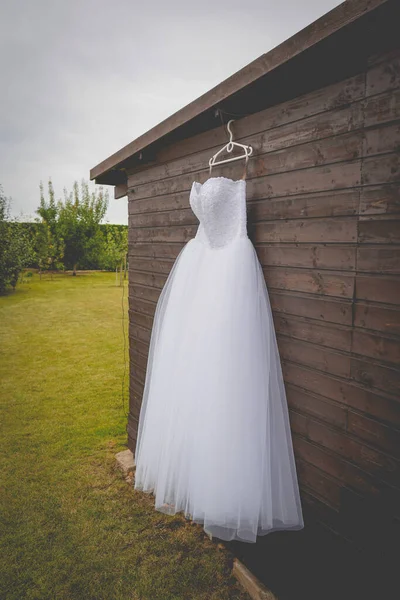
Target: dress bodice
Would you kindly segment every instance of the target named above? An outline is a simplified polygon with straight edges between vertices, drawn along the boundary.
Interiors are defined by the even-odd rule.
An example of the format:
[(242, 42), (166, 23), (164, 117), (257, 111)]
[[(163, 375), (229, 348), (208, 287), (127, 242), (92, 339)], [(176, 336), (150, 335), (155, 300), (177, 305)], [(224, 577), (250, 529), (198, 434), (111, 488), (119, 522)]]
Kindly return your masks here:
[(213, 248), (225, 246), (238, 237), (247, 237), (246, 204), (246, 180), (234, 180), (224, 177), (211, 177), (202, 184), (198, 182), (193, 182), (189, 199), (191, 208), (200, 222), (195, 238), (207, 246)]

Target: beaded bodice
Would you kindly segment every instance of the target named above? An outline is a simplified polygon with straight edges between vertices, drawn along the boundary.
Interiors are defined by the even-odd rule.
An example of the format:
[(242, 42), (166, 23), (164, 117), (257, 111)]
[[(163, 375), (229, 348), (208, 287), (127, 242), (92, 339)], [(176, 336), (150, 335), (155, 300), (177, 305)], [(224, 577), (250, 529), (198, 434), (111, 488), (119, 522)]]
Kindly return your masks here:
[(238, 237), (247, 237), (246, 204), (246, 180), (234, 180), (224, 177), (211, 177), (203, 183), (193, 182), (189, 199), (191, 208), (200, 222), (195, 238), (210, 248), (224, 247)]

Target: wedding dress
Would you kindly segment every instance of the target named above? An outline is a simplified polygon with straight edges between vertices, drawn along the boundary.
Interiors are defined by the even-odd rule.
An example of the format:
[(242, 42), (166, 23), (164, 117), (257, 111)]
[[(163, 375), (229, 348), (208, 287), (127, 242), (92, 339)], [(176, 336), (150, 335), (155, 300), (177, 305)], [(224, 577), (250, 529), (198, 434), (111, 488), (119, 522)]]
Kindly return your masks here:
[(206, 533), (221, 539), (255, 542), (257, 536), (284, 529), (300, 529), (304, 526), (295, 465), (285, 391), (269, 299), (262, 269), (254, 247), (247, 233), (246, 206), (246, 181), (211, 176), (204, 184), (193, 182), (189, 197), (191, 208), (199, 220), (198, 232), (180, 251), (159, 297), (153, 322), (135, 454), (135, 489), (155, 494), (155, 510), (169, 514), (181, 512), (188, 518), (202, 524)]

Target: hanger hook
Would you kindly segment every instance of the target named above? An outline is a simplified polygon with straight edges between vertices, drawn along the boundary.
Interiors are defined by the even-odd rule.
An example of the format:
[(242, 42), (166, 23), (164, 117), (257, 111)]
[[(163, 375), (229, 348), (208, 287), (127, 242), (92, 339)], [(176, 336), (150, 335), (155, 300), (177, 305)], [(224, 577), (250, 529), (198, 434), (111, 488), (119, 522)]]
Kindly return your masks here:
[(232, 132), (230, 124), (234, 122), (234, 120), (232, 119), (228, 121), (227, 126), (228, 131), (230, 136), (230, 138), (229, 142), (227, 146), (227, 152), (232, 152), (233, 148), (233, 143), (232, 145), (233, 139), (233, 132)]
[(232, 119), (228, 121), (227, 126), (228, 131), (230, 135), (230, 141), (234, 140), (233, 139), (233, 134), (231, 129), (230, 124), (234, 122), (234, 120)]

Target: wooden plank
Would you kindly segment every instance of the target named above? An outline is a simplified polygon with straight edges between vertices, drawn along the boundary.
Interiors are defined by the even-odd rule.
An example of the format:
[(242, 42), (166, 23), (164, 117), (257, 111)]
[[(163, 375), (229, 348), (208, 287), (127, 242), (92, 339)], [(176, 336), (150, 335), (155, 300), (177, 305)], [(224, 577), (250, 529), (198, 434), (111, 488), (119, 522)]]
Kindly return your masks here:
[(307, 366), (318, 370), (347, 378), (350, 376), (350, 356), (342, 353), (334, 352), (326, 348), (284, 336), (278, 335), (278, 342), (281, 360), (289, 361), (295, 363)]
[(139, 312), (143, 314), (149, 315), (152, 319), (154, 316), (156, 307), (155, 303), (135, 297), (136, 296), (131, 296), (129, 305), (129, 309), (133, 311)]
[[(139, 421), (140, 413), (140, 406), (138, 399), (130, 406), (130, 413), (133, 419)], [(132, 393), (135, 394), (135, 392), (131, 389)]]
[(136, 347), (134, 346), (133, 346), (130, 352), (130, 357), (131, 363), (140, 367), (145, 372), (146, 372), (147, 366), (147, 357), (145, 357), (137, 351)]
[(283, 362), (282, 365), (286, 382), (301, 388), (334, 400), (365, 414), (390, 423), (400, 425), (400, 403), (367, 389), (356, 383), (323, 373), (292, 363)]
[(337, 403), (323, 397), (318, 394), (303, 390), (295, 385), (285, 382), (287, 400), (289, 408), (306, 416), (309, 415), (331, 424), (338, 428), (345, 429), (347, 424), (347, 408), (342, 404)]
[(249, 596), (253, 600), (277, 600), (274, 594), (252, 574), (242, 562), (234, 557), (232, 573), (240, 583)]
[[(140, 387), (140, 399), (143, 395), (142, 389), (144, 388), (144, 380), (141, 376), (136, 373), (135, 366), (131, 362), (132, 372), (130, 376), (131, 378), (130, 388), (133, 393), (134, 398), (137, 397), (131, 408), (131, 412), (135, 417), (139, 418), (140, 413), (140, 409), (141, 403), (139, 405), (139, 385)], [(132, 390), (135, 386), (135, 391)]]
[(136, 222), (135, 215), (140, 214), (155, 213), (162, 210), (166, 211), (171, 210), (171, 211), (183, 209), (187, 209), (189, 206), (189, 194), (190, 188), (179, 192), (169, 193), (168, 187), (163, 194), (152, 196), (151, 193), (151, 188), (149, 188), (149, 196), (142, 198), (135, 192), (131, 189), (128, 193), (129, 200), (128, 209), (130, 222), (134, 227)]
[(369, 68), (366, 72), (366, 95), (370, 96), (383, 93), (384, 92), (398, 88), (400, 88), (400, 57), (397, 50), (393, 55), (391, 55), (382, 62)]
[(355, 246), (327, 246), (323, 243), (310, 245), (282, 244), (269, 244), (257, 245), (257, 254), (262, 266), (278, 266), (305, 267), (319, 269), (341, 270), (350, 271), (355, 269), (356, 250)]
[[(170, 202), (173, 203), (176, 196), (180, 200), (182, 193), (186, 192), (187, 197), (193, 182), (197, 177), (195, 172), (190, 172), (174, 177), (169, 177), (165, 179), (152, 181), (153, 182), (140, 186), (128, 187), (129, 199), (133, 209), (134, 209), (138, 202), (142, 202), (142, 206), (146, 206), (146, 202), (153, 201), (153, 206), (158, 206), (157, 210), (159, 210), (159, 204), (154, 204), (157, 202), (157, 198), (161, 198), (168, 195), (171, 196)], [(172, 204), (171, 208), (178, 208)], [(141, 212), (147, 212), (142, 209)]]
[(130, 347), (131, 349), (134, 348), (136, 352), (140, 353), (147, 360), (149, 348), (149, 344), (141, 341), (132, 336), (129, 337)]
[[(400, 463), (392, 457), (368, 446), (342, 431), (338, 431), (324, 424), (310, 418), (307, 423), (307, 436), (310, 441), (330, 450), (335, 453), (358, 466), (379, 479), (393, 485), (400, 487)], [(399, 446), (396, 457), (400, 458)]]
[[(146, 379), (142, 374), (140, 367), (136, 364), (131, 361), (129, 364), (129, 369), (130, 371), (129, 376), (131, 381), (130, 384), (130, 391), (133, 392), (133, 402), (131, 411), (134, 416), (139, 417), (139, 413), (141, 404), (142, 396), (142, 390), (144, 390), (144, 383)], [(134, 391), (132, 386), (134, 382), (135, 387), (136, 386)], [(136, 411), (133, 409), (133, 405), (135, 405)]]
[(140, 326), (151, 330), (152, 328), (153, 322), (153, 318), (140, 312), (137, 312), (133, 310), (129, 310), (129, 322), (133, 324), (134, 325), (138, 325)]
[(131, 244), (136, 242), (145, 243), (154, 242), (152, 243), (165, 242), (187, 242), (195, 236), (198, 227), (194, 225), (192, 226), (182, 226), (146, 228), (137, 229), (135, 228), (130, 228), (129, 233), (129, 243)]
[(303, 435), (305, 436), (307, 433), (307, 417), (304, 415), (296, 411), (289, 407), (289, 412), (291, 431), (293, 435), (293, 433)]
[(305, 220), (297, 219), (289, 221), (272, 221), (257, 223), (252, 223), (248, 225), (248, 229), (249, 235), (255, 244), (276, 242), (283, 243), (311, 243), (315, 244), (324, 243), (335, 243), (350, 244), (355, 242), (357, 238), (357, 221), (356, 217), (350, 217), (348, 218), (314, 219)]
[(178, 209), (165, 211), (163, 206), (161, 205), (159, 211), (142, 214), (129, 215), (129, 228), (158, 227), (162, 226), (167, 227), (185, 225), (198, 225), (199, 222), (197, 218), (194, 214), (191, 208)]
[(400, 118), (400, 89), (391, 90), (387, 93), (369, 97), (363, 101), (365, 114), (364, 123), (365, 127), (369, 127), (375, 125), (387, 123)]
[(383, 247), (381, 246), (365, 247), (361, 246), (357, 248), (357, 270), (371, 273), (394, 274), (400, 274), (400, 246)]
[(366, 158), (363, 161), (363, 165), (362, 169), (363, 173), (363, 185), (372, 185), (392, 183), (397, 183), (400, 179), (400, 155), (397, 153), (392, 153), (381, 156)]
[(130, 401), (129, 414), (135, 419), (139, 421), (142, 398), (142, 392), (140, 388), (140, 384), (131, 379), (130, 380)]
[(298, 170), (258, 177), (247, 182), (248, 196), (252, 200), (257, 199), (268, 198), (319, 192), (329, 190), (337, 190), (345, 188), (351, 188), (360, 185), (361, 179), (361, 161), (357, 159), (355, 160), (314, 167)]
[(140, 365), (131, 361), (130, 364), (130, 376), (131, 374), (133, 380), (135, 381), (144, 389), (145, 382), (146, 378), (146, 368), (143, 369)]
[(334, 454), (328, 450), (308, 441), (300, 436), (295, 436), (293, 442), (295, 451), (300, 459), (307, 462), (320, 469), (329, 475), (363, 493), (379, 495), (380, 490), (369, 475), (353, 464)]
[(141, 382), (133, 376), (130, 376), (130, 389), (134, 391), (137, 395), (138, 399), (140, 396), (140, 402), (143, 394), (144, 388), (144, 386), (142, 382)]
[(131, 352), (130, 357), (129, 368), (130, 374), (133, 378), (133, 379), (137, 381), (144, 386), (147, 366), (147, 358), (143, 357), (140, 353), (136, 351), (135, 353)]
[(136, 441), (137, 430), (138, 422), (138, 418), (133, 416), (130, 412), (128, 415), (128, 424), (127, 428), (130, 435), (132, 435), (132, 438)]
[(161, 290), (160, 288), (153, 288), (135, 284), (130, 281), (129, 286), (129, 297), (141, 299), (145, 300), (150, 302), (157, 303)]
[(147, 328), (137, 325), (139, 324), (130, 323), (129, 326), (129, 336), (141, 341), (147, 344), (149, 344), (151, 331)]
[(304, 318), (290, 316), (285, 316), (275, 313), (274, 320), (276, 332), (291, 337), (334, 349), (345, 351), (350, 351), (351, 343), (351, 329), (347, 327)]
[(399, 342), (400, 340), (400, 308), (389, 307), (385, 307), (381, 305), (368, 304), (364, 303), (357, 303), (355, 306), (355, 314), (354, 325), (357, 327), (379, 331), (389, 334), (395, 334), (399, 336)]
[(139, 365), (136, 363), (132, 361), (130, 361), (130, 366), (131, 374), (134, 380), (144, 388), (146, 379), (146, 369), (144, 369)]
[(331, 297), (321, 297), (310, 295), (300, 294), (296, 292), (283, 292), (271, 290), (269, 294), (272, 310), (276, 313), (283, 313), (283, 315), (290, 315), (303, 317), (307, 317), (318, 320), (345, 325), (351, 325), (352, 321), (352, 305), (351, 301), (343, 298), (339, 299), (335, 299)]
[(152, 272), (135, 271), (130, 268), (129, 271), (130, 281), (135, 284), (149, 287), (162, 289), (165, 284), (167, 277), (165, 274), (151, 273)]
[(330, 190), (323, 192), (295, 195), (289, 197), (269, 198), (265, 200), (253, 201), (247, 201), (247, 219), (251, 222), (276, 220), (281, 219), (302, 219), (320, 217), (335, 217), (340, 216), (355, 215), (358, 211), (360, 191), (357, 189), (344, 189), (342, 190)]
[(138, 421), (140, 416), (140, 410), (141, 404), (139, 404), (139, 400), (137, 396), (136, 397), (137, 391), (136, 393), (131, 386), (131, 392), (133, 395), (134, 401), (130, 406), (130, 414), (132, 418)]
[(400, 363), (400, 339), (398, 336), (389, 338), (390, 337), (383, 337), (382, 333), (376, 334), (357, 329), (354, 329), (353, 336), (352, 351), (357, 354), (367, 357), (371, 357), (380, 361), (390, 363), (397, 365)]
[(397, 182), (392, 184), (379, 185), (378, 187), (365, 187), (361, 189), (360, 202), (360, 215), (389, 214), (396, 214), (400, 213), (400, 186)]
[(360, 220), (359, 225), (359, 244), (400, 244), (400, 218), (396, 218), (392, 215), (389, 216), (377, 216), (374, 218), (368, 217), (368, 220)]
[(129, 248), (129, 257), (164, 258), (175, 260), (185, 243), (174, 243), (170, 244), (166, 243), (165, 244), (161, 243), (156, 244), (148, 243), (149, 244), (132, 243)]
[(348, 106), (323, 113), (259, 133), (250, 142), (257, 150), (257, 161), (250, 164), (248, 174), (259, 177), (281, 172), (287, 172), (310, 167), (355, 159), (361, 156), (363, 144), (361, 131), (354, 131), (362, 128), (362, 105), (359, 101)]
[(114, 199), (119, 199), (123, 197), (127, 196), (127, 184), (126, 182), (124, 183), (119, 183), (121, 184), (115, 186), (114, 189)]
[(394, 152), (398, 150), (400, 143), (400, 125), (397, 123), (390, 123), (386, 125), (380, 125), (371, 129), (366, 129), (364, 133), (365, 137), (363, 147), (363, 156), (369, 156)]
[(351, 378), (370, 388), (381, 390), (388, 395), (392, 395), (394, 399), (400, 398), (400, 370), (397, 366), (395, 367), (375, 363), (369, 359), (364, 359), (355, 357), (351, 357)]
[(375, 275), (356, 275), (356, 296), (357, 300), (365, 300), (398, 305), (400, 296), (400, 277), (387, 277)]
[(375, 420), (349, 410), (348, 417), (348, 431), (355, 436), (371, 445), (384, 451), (395, 457), (400, 458), (400, 432), (392, 427), (380, 423)]
[(279, 268), (272, 267), (263, 269), (268, 288), (271, 288), (312, 293), (329, 296), (352, 298), (354, 291), (354, 276), (351, 274), (343, 274), (339, 272), (322, 271), (302, 269)]
[(140, 258), (133, 257), (129, 257), (129, 270), (133, 272), (139, 271), (143, 271), (149, 273), (168, 275), (170, 272), (174, 263), (174, 261), (170, 259), (157, 259), (138, 257)]
[[(362, 114), (363, 102), (357, 102), (303, 119), (264, 131), (259, 131), (256, 138), (250, 141), (257, 151), (257, 164), (249, 163), (257, 169), (255, 175), (260, 176), (275, 172), (292, 170), (332, 162), (349, 160), (359, 157), (362, 151), (362, 138), (360, 133), (353, 133), (362, 127), (363, 113)], [(268, 156), (272, 157), (272, 171), (262, 169), (268, 169)], [(258, 158), (261, 154), (261, 172), (258, 171)], [(289, 148), (289, 153), (283, 150)]]
[(296, 464), (297, 474), (301, 486), (305, 485), (305, 486), (318, 494), (318, 496), (328, 503), (332, 508), (339, 509), (340, 505), (341, 486), (339, 482), (328, 475), (322, 470), (303, 460), (298, 460)]

